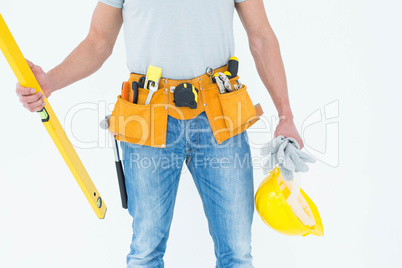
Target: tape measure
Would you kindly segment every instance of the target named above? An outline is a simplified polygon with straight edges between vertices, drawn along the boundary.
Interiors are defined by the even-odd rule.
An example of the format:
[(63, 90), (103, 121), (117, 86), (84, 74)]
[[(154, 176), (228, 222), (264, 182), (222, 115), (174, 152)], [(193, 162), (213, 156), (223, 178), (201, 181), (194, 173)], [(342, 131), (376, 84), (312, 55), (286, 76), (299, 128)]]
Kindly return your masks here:
[(191, 84), (189, 83), (182, 83), (177, 86), (174, 90), (174, 100), (173, 100), (177, 108), (178, 107), (188, 107), (192, 109), (196, 109), (197, 108), (198, 98), (198, 89)]

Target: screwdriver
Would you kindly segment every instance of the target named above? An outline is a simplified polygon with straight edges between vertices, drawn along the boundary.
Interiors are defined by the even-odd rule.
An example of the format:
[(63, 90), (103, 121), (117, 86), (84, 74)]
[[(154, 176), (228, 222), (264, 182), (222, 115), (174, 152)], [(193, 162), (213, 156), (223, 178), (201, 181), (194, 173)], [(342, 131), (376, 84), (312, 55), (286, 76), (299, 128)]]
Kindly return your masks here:
[(121, 97), (123, 99), (127, 101), (129, 101), (129, 86), (128, 82), (123, 82), (122, 86)]
[(145, 76), (141, 76), (138, 82), (138, 87), (141, 88), (146, 88), (144, 87), (146, 78)]
[(137, 103), (138, 99), (138, 82), (134, 81), (132, 83), (132, 103)]
[[(228, 78), (229, 79), (236, 77), (238, 73), (239, 63), (239, 61), (237, 57), (233, 56), (229, 59), (228, 64), (228, 69), (224, 73)], [(220, 75), (216, 73), (214, 73), (211, 78), (213, 83), (216, 83), (216, 77)]]
[(229, 59), (228, 66), (228, 70), (225, 72), (224, 72), (228, 77), (230, 79), (236, 77), (238, 73), (239, 63), (239, 61), (237, 57), (233, 56)]

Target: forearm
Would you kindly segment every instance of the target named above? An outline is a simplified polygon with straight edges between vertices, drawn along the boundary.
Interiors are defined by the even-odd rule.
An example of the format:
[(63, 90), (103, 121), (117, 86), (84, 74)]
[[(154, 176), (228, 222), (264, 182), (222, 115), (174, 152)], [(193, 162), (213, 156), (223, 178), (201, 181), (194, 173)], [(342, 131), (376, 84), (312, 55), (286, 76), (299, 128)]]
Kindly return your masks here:
[(78, 45), (62, 63), (58, 65), (47, 73), (49, 78), (51, 92), (61, 89), (94, 73), (99, 69), (110, 55), (113, 49), (101, 42), (98, 42), (95, 38), (88, 36), (85, 40)]
[(290, 106), (285, 72), (278, 41), (275, 35), (272, 31), (267, 31), (264, 35), (253, 38), (250, 42), (250, 49), (256, 65), (256, 67), (260, 77), (268, 91), (278, 112), (279, 119), (293, 119), (293, 115)]

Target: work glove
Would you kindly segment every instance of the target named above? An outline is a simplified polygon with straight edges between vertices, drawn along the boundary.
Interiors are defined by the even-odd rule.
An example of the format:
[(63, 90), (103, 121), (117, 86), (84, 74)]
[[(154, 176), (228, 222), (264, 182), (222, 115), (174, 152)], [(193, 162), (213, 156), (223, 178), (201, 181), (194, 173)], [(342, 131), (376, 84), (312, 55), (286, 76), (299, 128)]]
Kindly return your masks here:
[(262, 162), (262, 166), (264, 174), (267, 175), (277, 164), (282, 175), (286, 181), (292, 181), (294, 177), (292, 172), (307, 172), (309, 169), (306, 162), (313, 163), (316, 161), (315, 159), (306, 153), (300, 150), (300, 146), (297, 141), (293, 138), (289, 137), (285, 138), (284, 136), (280, 135), (271, 141), (263, 145), (261, 149), (261, 154), (263, 157)]

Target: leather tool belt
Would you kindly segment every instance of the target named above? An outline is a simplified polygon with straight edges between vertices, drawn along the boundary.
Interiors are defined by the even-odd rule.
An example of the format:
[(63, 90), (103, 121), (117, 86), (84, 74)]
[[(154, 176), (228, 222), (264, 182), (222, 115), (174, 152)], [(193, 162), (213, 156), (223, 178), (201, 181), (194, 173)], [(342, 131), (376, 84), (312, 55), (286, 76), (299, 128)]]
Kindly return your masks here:
[[(248, 94), (246, 85), (235, 91), (223, 94), (219, 94), (219, 88), (217, 84), (213, 82), (207, 73), (192, 79), (182, 80), (168, 79), (162, 77), (158, 89), (153, 95), (149, 104), (144, 105), (149, 92), (149, 89), (138, 88), (138, 98), (137, 103), (133, 103), (118, 96), (110, 120), (109, 131), (116, 135), (116, 139), (121, 141), (162, 148), (166, 147), (166, 136), (168, 115), (181, 120), (187, 120), (195, 117), (205, 111), (217, 144), (220, 144), (226, 140), (244, 131), (256, 122), (263, 113), (260, 103), (254, 106)], [(176, 107), (173, 101), (173, 94), (170, 89), (183, 83), (189, 83), (195, 86), (199, 90), (198, 97), (198, 104), (196, 109), (191, 109), (188, 107)], [(143, 74), (131, 73), (128, 82), (130, 88), (133, 81), (138, 81)], [(225, 65), (214, 70), (215, 73), (226, 71), (229, 66)], [(236, 76), (229, 80), (233, 88), (240, 76)]]

